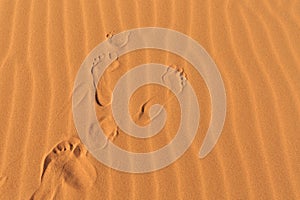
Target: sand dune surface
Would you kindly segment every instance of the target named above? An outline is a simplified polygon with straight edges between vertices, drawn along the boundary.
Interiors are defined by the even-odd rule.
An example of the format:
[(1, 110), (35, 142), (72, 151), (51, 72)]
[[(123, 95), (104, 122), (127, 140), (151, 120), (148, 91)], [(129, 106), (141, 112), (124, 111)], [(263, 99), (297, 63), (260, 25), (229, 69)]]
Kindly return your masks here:
[[(300, 199), (300, 44), (300, 2), (295, 0), (289, 1), (252, 1), (248, 0), (236, 1), (199, 1), (195, 0), (179, 1), (159, 0), (147, 1), (137, 0), (131, 1), (111, 0), (89, 1), (7, 1), (0, 1), (0, 180), (0, 199), (177, 199)], [(134, 152), (147, 152), (157, 150), (170, 142), (175, 135), (180, 122), (179, 102), (167, 88), (152, 84), (144, 86), (135, 91), (129, 102), (129, 111), (134, 122), (142, 127), (152, 122), (149, 116), (151, 106), (155, 104), (163, 105), (167, 114), (165, 125), (161, 131), (152, 138), (140, 139), (129, 136), (117, 126), (112, 114), (111, 105), (112, 92), (119, 78), (135, 66), (145, 63), (160, 63), (176, 70), (189, 81), (196, 92), (201, 114), (197, 135), (189, 149), (175, 162), (167, 167), (151, 173), (136, 174), (117, 171), (106, 166), (93, 157), (79, 138), (73, 121), (72, 104), (72, 95), (75, 78), (82, 63), (90, 51), (100, 43), (120, 32), (141, 27), (160, 27), (175, 30), (187, 35), (203, 46), (215, 62), (222, 76), (226, 90), (227, 102), (226, 119), (222, 133), (215, 148), (203, 159), (199, 159), (198, 154), (210, 122), (211, 114), (210, 95), (204, 81), (191, 64), (179, 56), (162, 50), (147, 49), (131, 52), (116, 59), (106, 70), (97, 85), (97, 98), (99, 102), (95, 102), (95, 107), (100, 126), (111, 141), (121, 148)]]

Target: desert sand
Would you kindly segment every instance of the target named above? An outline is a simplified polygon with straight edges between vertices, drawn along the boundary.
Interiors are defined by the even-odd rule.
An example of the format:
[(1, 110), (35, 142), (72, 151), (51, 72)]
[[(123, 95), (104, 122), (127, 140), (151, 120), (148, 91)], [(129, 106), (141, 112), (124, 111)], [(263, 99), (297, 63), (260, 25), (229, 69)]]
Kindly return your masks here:
[[(157, 0), (151, 1), (136, 0), (132, 1), (111, 0), (89, 1), (14, 1), (0, 1), (0, 180), (0, 199), (182, 199), (300, 199), (300, 21), (300, 2), (295, 0), (289, 1), (198, 1), (194, 0), (182, 1)], [(211, 109), (209, 93), (201, 77), (190, 64), (177, 55), (164, 51), (149, 49), (132, 52), (118, 58), (105, 72), (98, 84), (97, 91), (98, 98), (102, 105), (95, 104), (98, 120), (105, 133), (113, 143), (124, 149), (135, 152), (148, 152), (161, 148), (174, 137), (180, 120), (180, 111), (177, 100), (171, 92), (166, 88), (151, 84), (138, 89), (131, 98), (129, 109), (134, 121), (141, 126), (151, 122), (147, 113), (152, 105), (156, 103), (164, 105), (168, 115), (165, 126), (158, 135), (146, 140), (137, 139), (129, 136), (117, 127), (112, 116), (110, 104), (112, 91), (117, 81), (125, 72), (142, 63), (157, 62), (171, 67), (183, 73), (196, 91), (201, 113), (201, 118), (197, 135), (189, 150), (177, 161), (165, 168), (151, 173), (137, 174), (121, 172), (110, 168), (97, 161), (86, 149), (79, 139), (73, 120), (72, 109), (72, 94), (74, 81), (81, 64), (90, 51), (100, 43), (117, 33), (138, 27), (161, 27), (175, 30), (190, 36), (204, 47), (216, 63), (224, 81), (227, 97), (227, 116), (222, 134), (217, 144), (211, 153), (203, 159), (198, 159), (198, 153), (210, 121)]]

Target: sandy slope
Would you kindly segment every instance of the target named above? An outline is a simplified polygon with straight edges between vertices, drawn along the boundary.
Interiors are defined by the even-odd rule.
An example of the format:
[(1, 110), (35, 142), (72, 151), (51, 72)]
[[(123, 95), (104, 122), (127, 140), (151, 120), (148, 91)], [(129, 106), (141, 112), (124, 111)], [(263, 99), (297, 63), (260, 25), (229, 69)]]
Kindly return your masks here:
[[(33, 195), (37, 199), (42, 196), (60, 199), (82, 198), (93, 199), (300, 199), (300, 147), (300, 66), (300, 5), (299, 1), (222, 1), (146, 1), (57, 1), (15, 1), (0, 1), (0, 194), (0, 199), (28, 199)], [(77, 136), (72, 116), (71, 99), (73, 85), (77, 71), (85, 57), (94, 47), (112, 34), (125, 30), (147, 26), (156, 26), (173, 29), (186, 34), (199, 42), (210, 54), (219, 68), (226, 87), (228, 102), (226, 123), (221, 137), (213, 151), (202, 161), (197, 158), (198, 152), (209, 123), (210, 115), (210, 103), (208, 91), (201, 77), (193, 73), (193, 67), (180, 58), (169, 53), (151, 50), (134, 52), (119, 58), (115, 66), (111, 66), (114, 72), (107, 72), (98, 86), (104, 88), (99, 98), (108, 103), (114, 85), (120, 76), (135, 65), (147, 62), (156, 62), (184, 68), (188, 79), (196, 90), (201, 110), (201, 121), (197, 136), (189, 150), (175, 163), (157, 172), (138, 175), (118, 172), (107, 167), (96, 161), (85, 149), (77, 139), (71, 138)], [(139, 115), (139, 108), (157, 92), (162, 95), (151, 102), (166, 103), (166, 109), (170, 114), (165, 127), (160, 134), (146, 141), (141, 141), (127, 136), (121, 130), (114, 140), (115, 144), (123, 148), (138, 152), (145, 152), (162, 147), (174, 136), (178, 121), (179, 112), (176, 100), (167, 101), (173, 96), (164, 88), (149, 85), (137, 91), (131, 99), (130, 110), (136, 122), (141, 125), (150, 121), (147, 115)], [(97, 114), (103, 127), (108, 135), (116, 129), (108, 104), (105, 108), (97, 107)]]

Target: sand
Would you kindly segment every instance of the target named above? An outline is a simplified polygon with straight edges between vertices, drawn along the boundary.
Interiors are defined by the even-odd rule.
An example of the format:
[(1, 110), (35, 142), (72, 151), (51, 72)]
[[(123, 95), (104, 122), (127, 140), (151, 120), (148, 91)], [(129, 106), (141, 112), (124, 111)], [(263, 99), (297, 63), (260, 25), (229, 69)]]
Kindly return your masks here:
[[(0, 187), (0, 199), (181, 199), (300, 199), (300, 139), (300, 36), (300, 1), (194, 1), (137, 1), (17, 1), (0, 1), (0, 3)], [(152, 104), (157, 103), (165, 105), (168, 116), (165, 126), (159, 134), (150, 139), (143, 140), (130, 137), (117, 127), (111, 114), (110, 101), (112, 91), (117, 80), (127, 71), (136, 65), (152, 62), (158, 62), (177, 69), (183, 69), (188, 80), (195, 89), (201, 110), (201, 118), (197, 136), (188, 151), (173, 164), (156, 172), (141, 174), (124, 173), (110, 168), (97, 161), (86, 149), (78, 138), (72, 115), (72, 91), (77, 72), (84, 59), (93, 48), (108, 37), (125, 30), (149, 26), (154, 26), (172, 29), (183, 33), (193, 38), (203, 46), (215, 61), (223, 78), (227, 95), (227, 116), (222, 134), (217, 144), (211, 153), (203, 159), (198, 159), (198, 153), (209, 124), (211, 112), (210, 97), (204, 82), (189, 63), (174, 54), (157, 50), (143, 50), (130, 53), (121, 57), (110, 66), (98, 84), (98, 97), (104, 106), (96, 106), (97, 116), (104, 131), (116, 145), (134, 152), (148, 152), (162, 147), (173, 138), (178, 127), (180, 112), (177, 101), (166, 88), (149, 84), (137, 90), (131, 98), (129, 110), (136, 124), (144, 125), (150, 122), (147, 113)], [(144, 112), (139, 112), (144, 104)]]

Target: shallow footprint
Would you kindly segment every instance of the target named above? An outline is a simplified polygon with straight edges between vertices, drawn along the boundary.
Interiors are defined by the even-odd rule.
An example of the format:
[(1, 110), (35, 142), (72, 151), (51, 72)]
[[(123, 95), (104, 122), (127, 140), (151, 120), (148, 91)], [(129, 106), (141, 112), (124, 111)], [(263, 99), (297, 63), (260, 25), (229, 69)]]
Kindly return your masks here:
[(30, 199), (82, 199), (87, 191), (93, 184), (96, 180), (97, 176), (96, 171), (94, 167), (87, 158), (87, 151), (79, 139), (75, 138), (71, 138), (70, 140), (61, 142), (53, 148), (51, 152), (47, 156), (44, 161), (43, 170), (41, 178), (41, 185), (33, 195)]

